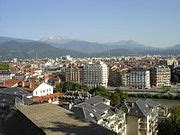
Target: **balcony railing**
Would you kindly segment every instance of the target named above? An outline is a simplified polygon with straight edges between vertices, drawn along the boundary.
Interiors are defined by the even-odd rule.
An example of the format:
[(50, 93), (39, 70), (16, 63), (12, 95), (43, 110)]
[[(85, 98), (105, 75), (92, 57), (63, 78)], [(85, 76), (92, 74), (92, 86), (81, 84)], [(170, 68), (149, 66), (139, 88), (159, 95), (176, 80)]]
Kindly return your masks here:
[(139, 123), (146, 123), (146, 120), (145, 119), (141, 119), (140, 118)]
[(147, 125), (145, 124), (141, 124), (143, 123), (139, 124), (139, 129), (147, 129)]

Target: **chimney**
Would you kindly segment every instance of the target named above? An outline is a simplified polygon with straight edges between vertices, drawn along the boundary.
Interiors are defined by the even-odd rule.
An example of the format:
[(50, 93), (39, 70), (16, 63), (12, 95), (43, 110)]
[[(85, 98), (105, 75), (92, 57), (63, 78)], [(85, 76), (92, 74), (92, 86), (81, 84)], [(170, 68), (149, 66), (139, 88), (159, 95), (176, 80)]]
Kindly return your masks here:
[(32, 88), (32, 82), (30, 82), (29, 87), (30, 88)]
[(22, 81), (22, 87), (25, 87), (25, 83), (26, 82)]
[(134, 106), (134, 101), (132, 104), (132, 109)]

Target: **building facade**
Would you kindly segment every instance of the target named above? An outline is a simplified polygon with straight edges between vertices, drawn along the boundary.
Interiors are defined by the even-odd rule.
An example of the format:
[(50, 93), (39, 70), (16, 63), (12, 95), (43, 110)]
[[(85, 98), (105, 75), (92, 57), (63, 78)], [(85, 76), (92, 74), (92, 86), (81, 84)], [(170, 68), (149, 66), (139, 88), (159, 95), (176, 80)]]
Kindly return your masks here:
[(140, 68), (134, 68), (133, 70), (132, 68), (129, 74), (129, 85), (131, 88), (142, 89), (146, 88), (150, 88), (150, 71), (146, 70), (148, 69)]
[(72, 81), (78, 83), (82, 83), (83, 76), (82, 75), (82, 71), (83, 67), (73, 67), (69, 66), (71, 67), (67, 67), (65, 73), (65, 80), (68, 81)]
[(119, 68), (113, 68), (113, 67), (109, 69), (109, 74), (108, 85), (110, 86), (117, 87), (122, 86), (122, 75), (121, 70), (117, 69)]
[(53, 94), (53, 87), (45, 83), (41, 83), (43, 84), (40, 84), (37, 88), (33, 90), (33, 96), (44, 96), (48, 95)]
[(143, 101), (140, 99), (135, 102), (131, 104), (130, 110), (127, 116), (127, 134), (130, 135), (157, 135), (158, 115), (158, 111), (156, 107), (156, 105), (151, 104), (150, 101)]
[(151, 74), (150, 79), (151, 77), (150, 81), (151, 79), (151, 84), (152, 88), (154, 86), (170, 86), (171, 82), (170, 83), (171, 77), (171, 72), (170, 68), (166, 67), (156, 67), (151, 69), (151, 73), (149, 74)]
[(15, 75), (13, 74), (12, 74), (8, 71), (0, 71), (0, 85), (2, 85), (5, 80), (12, 79), (12, 77)]
[(108, 79), (108, 68), (106, 64), (100, 61), (101, 62), (91, 63), (85, 64), (83, 70), (83, 83), (88, 86), (91, 87), (96, 87), (100, 85), (107, 87)]

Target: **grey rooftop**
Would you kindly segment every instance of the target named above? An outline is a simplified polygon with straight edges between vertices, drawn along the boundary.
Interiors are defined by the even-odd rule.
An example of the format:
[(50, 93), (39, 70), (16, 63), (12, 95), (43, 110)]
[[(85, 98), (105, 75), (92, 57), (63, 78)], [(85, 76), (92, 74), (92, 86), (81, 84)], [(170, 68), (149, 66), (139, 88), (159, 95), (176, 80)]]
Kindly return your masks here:
[(92, 134), (97, 135), (109, 134), (113, 134), (112, 132), (94, 123), (90, 122), (77, 118), (75, 114), (63, 108), (56, 105), (50, 104), (36, 104), (38, 105), (24, 106), (19, 106), (18, 109), (19, 110), (29, 119), (39, 127), (47, 134), (51, 135), (55, 135), (59, 134), (64, 135), (64, 134), (71, 135), (71, 134), (76, 135), (76, 134), (81, 135), (88, 135)]

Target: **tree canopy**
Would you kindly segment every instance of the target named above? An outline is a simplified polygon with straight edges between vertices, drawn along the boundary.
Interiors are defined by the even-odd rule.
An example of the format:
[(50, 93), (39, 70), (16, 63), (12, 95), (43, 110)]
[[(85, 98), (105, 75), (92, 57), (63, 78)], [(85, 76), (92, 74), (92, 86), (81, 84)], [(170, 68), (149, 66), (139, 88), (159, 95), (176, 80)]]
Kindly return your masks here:
[(176, 106), (171, 109), (170, 110), (171, 116), (167, 119), (163, 120), (162, 122), (158, 127), (158, 134), (161, 135), (179, 135), (180, 133), (180, 105)]
[(115, 92), (111, 94), (110, 98), (111, 102), (111, 105), (114, 106), (123, 101), (127, 99), (128, 97), (128, 95), (121, 90), (119, 89), (115, 89)]
[(9, 64), (5, 63), (0, 63), (0, 70), (9, 70)]
[(63, 89), (62, 90), (62, 92), (77, 90), (78, 91), (89, 91), (90, 94), (94, 95), (98, 95), (108, 99), (111, 100), (111, 105), (114, 106), (123, 101), (127, 99), (128, 95), (121, 90), (116, 88), (114, 93), (109, 92), (109, 91), (106, 87), (102, 86), (99, 86), (95, 88), (89, 89), (86, 85), (82, 84), (69, 81), (67, 82), (66, 82), (62, 84), (61, 83), (59, 88), (59, 86), (56, 86), (57, 90)]
[(108, 88), (107, 90), (104, 86), (98, 86), (98, 87), (91, 89), (90, 92), (92, 95), (99, 95), (105, 98), (109, 99), (110, 95), (111, 95), (109, 91), (108, 92)]
[(86, 85), (82, 84), (69, 81), (66, 82), (62, 84), (61, 83), (62, 91), (62, 92), (71, 91), (77, 90), (78, 91), (88, 91), (89, 89)]

